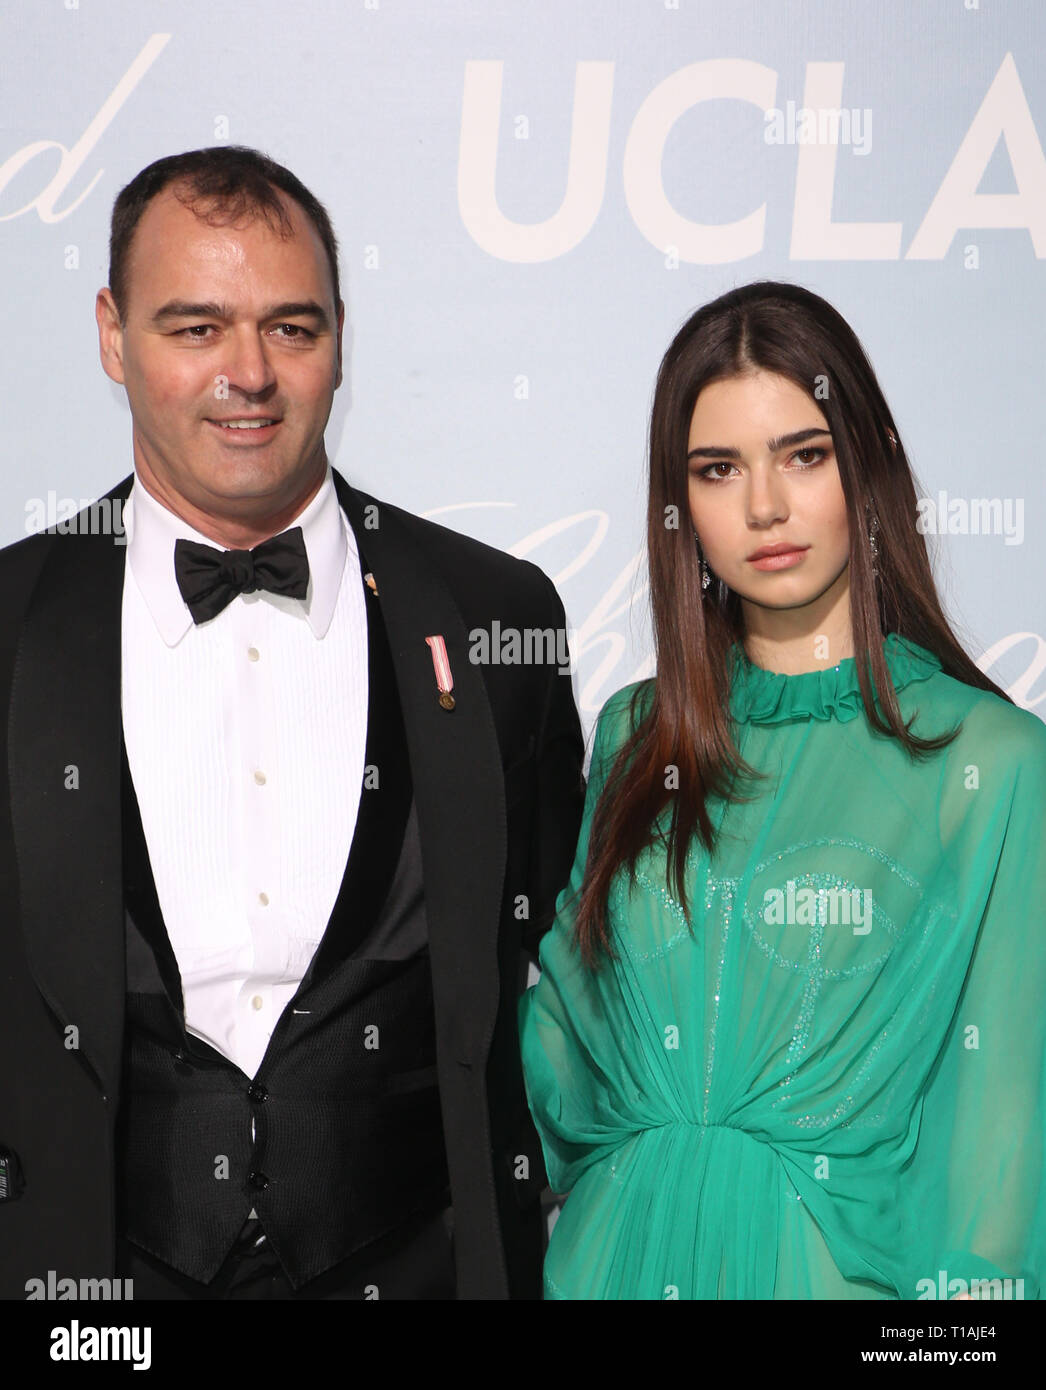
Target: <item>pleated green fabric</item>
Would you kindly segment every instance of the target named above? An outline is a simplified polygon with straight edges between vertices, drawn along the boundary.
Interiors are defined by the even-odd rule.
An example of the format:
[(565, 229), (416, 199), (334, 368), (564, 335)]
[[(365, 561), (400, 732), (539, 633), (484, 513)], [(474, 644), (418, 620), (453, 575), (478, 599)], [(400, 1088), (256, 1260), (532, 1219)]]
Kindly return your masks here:
[(712, 859), (695, 839), (688, 861), (690, 919), (667, 888), (663, 846), (641, 855), (634, 887), (622, 871), (612, 883), (608, 915), (618, 956), (593, 974), (581, 964), (572, 930), (594, 808), (616, 750), (629, 732), (631, 685), (608, 700), (598, 720), (585, 811), (573, 871), (541, 950), (542, 978), (520, 1001), (521, 1047), (527, 1090), (554, 1192), (569, 1195), (554, 1227), (545, 1265), (547, 1299), (881, 1299), (977, 1296), (1040, 1298), (1046, 1264), (1046, 1193), (1043, 1182), (1046, 1049), (1046, 726), (1033, 715), (945, 675), (933, 655), (892, 633), (883, 648), (903, 713), (923, 738), (962, 726), (953, 744), (919, 763), (866, 723), (853, 658), (830, 670), (787, 676), (758, 669), (735, 647), (730, 706), (741, 756), (765, 776), (749, 803), (711, 802), (719, 835)]

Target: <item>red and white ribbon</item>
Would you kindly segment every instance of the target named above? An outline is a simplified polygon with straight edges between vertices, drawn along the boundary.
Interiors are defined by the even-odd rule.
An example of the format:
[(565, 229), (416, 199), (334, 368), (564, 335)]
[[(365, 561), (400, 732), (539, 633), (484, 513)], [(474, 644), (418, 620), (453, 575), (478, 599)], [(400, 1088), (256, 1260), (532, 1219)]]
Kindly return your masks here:
[(453, 680), (445, 641), (442, 635), (435, 635), (424, 638), (430, 648), (436, 679), (437, 687), (440, 692), (448, 694), (453, 690)]

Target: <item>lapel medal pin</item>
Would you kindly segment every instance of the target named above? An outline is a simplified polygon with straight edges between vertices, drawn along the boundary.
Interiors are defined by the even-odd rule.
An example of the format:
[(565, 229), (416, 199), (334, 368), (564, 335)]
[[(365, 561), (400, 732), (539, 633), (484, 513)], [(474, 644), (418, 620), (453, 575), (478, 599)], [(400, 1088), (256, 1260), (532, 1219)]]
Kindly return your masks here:
[(378, 596), (378, 591), (375, 579), (374, 578), (373, 573), (369, 572), (363, 576), (366, 585), (368, 586), (375, 596)]
[(453, 680), (445, 642), (441, 635), (427, 636), (425, 640), (430, 649), (435, 673), (440, 705), (444, 710), (451, 711), (455, 708), (455, 700), (453, 694)]

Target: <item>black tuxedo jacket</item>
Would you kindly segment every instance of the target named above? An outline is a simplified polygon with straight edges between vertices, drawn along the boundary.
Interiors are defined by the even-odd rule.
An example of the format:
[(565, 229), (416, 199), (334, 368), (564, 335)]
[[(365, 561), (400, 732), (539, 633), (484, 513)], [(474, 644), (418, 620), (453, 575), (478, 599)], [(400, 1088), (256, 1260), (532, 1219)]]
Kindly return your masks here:
[[(582, 738), (569, 677), (552, 665), (472, 665), (468, 633), (476, 628), (563, 628), (564, 610), (553, 585), (537, 567), (355, 491), (335, 472), (337, 494), (375, 577), (400, 693), (420, 831), (437, 1033), (438, 1072), (454, 1214), (459, 1298), (540, 1297), (542, 1161), (524, 1100), (516, 1027), (522, 946), (532, 954), (551, 920), (556, 896), (569, 877), (583, 803)], [(85, 511), (75, 532), (35, 534), (0, 551), (0, 1116), (0, 1144), (19, 1158), (25, 1187), (17, 1199), (0, 1200), (0, 1297), (24, 1299), (28, 1279), (111, 1277), (114, 1257), (114, 1124), (119, 1098), (125, 995), (125, 961), (121, 826), (121, 611), (126, 547), (88, 529)], [(441, 708), (427, 635), (444, 636), (454, 679), (455, 709)], [(133, 478), (128, 477), (107, 498), (126, 500)]]

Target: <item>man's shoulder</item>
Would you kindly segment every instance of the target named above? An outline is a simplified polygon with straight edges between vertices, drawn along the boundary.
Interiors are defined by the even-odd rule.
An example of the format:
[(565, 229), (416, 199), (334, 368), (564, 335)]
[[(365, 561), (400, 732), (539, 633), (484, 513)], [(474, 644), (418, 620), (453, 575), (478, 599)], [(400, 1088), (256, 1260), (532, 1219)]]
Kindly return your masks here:
[(123, 544), (122, 521), (116, 509), (126, 500), (134, 476), (129, 474), (103, 495), (86, 503), (75, 513), (64, 516), (44, 529), (36, 530), (0, 548), (0, 591), (4, 596), (0, 620), (9, 624), (21, 621), (49, 564), (62, 563), (61, 582), (67, 586), (95, 573), (95, 566), (105, 566), (110, 558), (98, 544), (101, 536), (106, 550), (110, 543)]
[(57, 521), (0, 547), (0, 565), (6, 573), (16, 573), (22, 570), (37, 568), (43, 564), (59, 540), (77, 536), (118, 533), (122, 530), (119, 508), (125, 503), (133, 481), (133, 473), (118, 481), (108, 492), (82, 504), (78, 511), (66, 514)]
[[(473, 593), (509, 591), (518, 594), (547, 596), (554, 588), (545, 573), (536, 565), (469, 536), (366, 493), (360, 489), (352, 488), (364, 511), (365, 523), (372, 517), (375, 529), (380, 529), (383, 518), (390, 518), (437, 567), (455, 590), (466, 589)], [(360, 541), (366, 550), (366, 530)]]
[(0, 548), (0, 586), (10, 598), (13, 586), (20, 582), (33, 582), (46, 562), (54, 537), (46, 532), (37, 532), (23, 537)]

